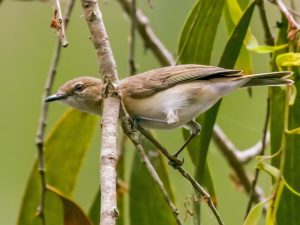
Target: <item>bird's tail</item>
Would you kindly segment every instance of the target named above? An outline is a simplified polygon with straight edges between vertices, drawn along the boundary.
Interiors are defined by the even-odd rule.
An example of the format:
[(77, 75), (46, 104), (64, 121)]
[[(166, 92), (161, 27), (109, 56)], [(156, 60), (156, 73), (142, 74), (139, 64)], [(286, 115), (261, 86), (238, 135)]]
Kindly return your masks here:
[(290, 71), (281, 71), (279, 72), (263, 73), (259, 74), (247, 75), (243, 76), (245, 79), (250, 78), (248, 82), (247, 82), (241, 87), (260, 86), (273, 86), (290, 85), (294, 83), (293, 80), (287, 79), (289, 77), (294, 73)]

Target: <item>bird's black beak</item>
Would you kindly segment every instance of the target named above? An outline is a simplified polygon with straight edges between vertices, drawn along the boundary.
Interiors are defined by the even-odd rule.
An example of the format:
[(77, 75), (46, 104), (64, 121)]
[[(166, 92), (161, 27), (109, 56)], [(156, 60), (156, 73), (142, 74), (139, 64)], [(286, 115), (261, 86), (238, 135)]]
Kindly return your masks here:
[(67, 98), (67, 96), (59, 93), (58, 93), (51, 95), (47, 97), (46, 97), (44, 101), (47, 102), (55, 101), (57, 100), (61, 100)]

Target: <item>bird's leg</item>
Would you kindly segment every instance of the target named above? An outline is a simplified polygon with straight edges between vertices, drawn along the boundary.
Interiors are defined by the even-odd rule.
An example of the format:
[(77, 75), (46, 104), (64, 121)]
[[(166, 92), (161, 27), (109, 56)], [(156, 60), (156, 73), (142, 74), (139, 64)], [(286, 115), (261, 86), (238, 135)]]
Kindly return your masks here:
[(132, 128), (136, 130), (140, 122), (144, 121), (155, 122), (163, 123), (167, 123), (167, 121), (163, 120), (156, 119), (154, 118), (150, 118), (139, 116), (132, 116), (133, 123), (133, 127)]
[(181, 147), (173, 156), (177, 158), (178, 156), (183, 150), (191, 141), (194, 137), (198, 135), (201, 129), (201, 126), (196, 122), (192, 120), (185, 125), (191, 130), (191, 134), (189, 138), (186, 141)]
[(169, 164), (173, 166), (175, 168), (182, 165), (183, 164), (183, 160), (181, 161), (171, 154), (163, 147), (162, 148), (161, 144), (154, 139), (152, 135), (143, 128), (139, 123), (140, 122), (144, 121), (157, 122), (169, 124), (172, 124), (177, 123), (178, 118), (176, 114), (174, 113), (169, 112), (167, 115), (167, 120), (161, 120), (157, 119), (149, 118), (138, 116), (134, 116), (132, 117), (133, 123), (133, 127), (134, 127), (140, 131), (143, 135), (149, 139), (149, 140), (157, 145), (161, 146), (159, 149), (168, 159), (169, 160)]

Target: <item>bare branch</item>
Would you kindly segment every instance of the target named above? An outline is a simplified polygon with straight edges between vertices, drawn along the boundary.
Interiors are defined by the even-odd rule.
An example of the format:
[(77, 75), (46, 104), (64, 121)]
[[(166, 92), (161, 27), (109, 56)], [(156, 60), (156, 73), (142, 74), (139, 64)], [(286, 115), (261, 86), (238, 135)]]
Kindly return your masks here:
[[(246, 163), (250, 161), (254, 158), (260, 154), (263, 146), (261, 145), (263, 145), (262, 141), (260, 141), (256, 143), (256, 144), (249, 148), (245, 150), (235, 152), (236, 156), (241, 163)], [(265, 142), (265, 146), (269, 146), (270, 140), (270, 134), (271, 133), (267, 132), (266, 140)]]
[(268, 23), (266, 14), (264, 4), (264, 0), (256, 0), (256, 3), (259, 9), (260, 16), (264, 30), (265, 42), (267, 45), (274, 46), (274, 37), (272, 35), (271, 30)]
[[(46, 183), (45, 165), (44, 154), (44, 139), (47, 117), (48, 119), (48, 103), (44, 101), (45, 97), (50, 95), (52, 88), (57, 68), (60, 58), (62, 47), (60, 39), (58, 38), (56, 46), (54, 52), (52, 62), (50, 66), (47, 78), (45, 85), (45, 90), (42, 99), (41, 110), (40, 115), (39, 122), (36, 134), (36, 139), (38, 168), (40, 176), (41, 184), (41, 193), (39, 206), (37, 211), (37, 215), (41, 218), (43, 224), (45, 224), (44, 207), (45, 203)], [(74, 5), (75, 0), (69, 0), (65, 12), (65, 17), (64, 15), (65, 20), (64, 22), (67, 29), (68, 22)]]
[(286, 18), (290, 26), (289, 28), (288, 37), (289, 39), (293, 40), (298, 32), (300, 31), (300, 24), (297, 22), (292, 14), (285, 4), (281, 1), (283, 0), (268, 0), (272, 3), (276, 5)]
[[(146, 48), (150, 48), (156, 57), (160, 62), (161, 64), (165, 66), (170, 65), (174, 65), (175, 64), (175, 60), (174, 60), (172, 55), (166, 48), (163, 44), (155, 34), (153, 30), (149, 24), (148, 18), (143, 14), (141, 10), (137, 9), (136, 12), (136, 20), (137, 26), (139, 33), (144, 41)], [(130, 15), (130, 2), (127, 0), (118, 0), (127, 14)]]
[(169, 195), (164, 187), (163, 183), (160, 178), (156, 171), (153, 167), (144, 150), (142, 144), (141, 144), (139, 139), (131, 129), (132, 125), (131, 126), (130, 118), (126, 111), (125, 107), (121, 101), (121, 118), (122, 126), (123, 130), (133, 143), (135, 145), (138, 152), (140, 156), (150, 175), (151, 176), (163, 195), (166, 202), (171, 210), (176, 221), (178, 225), (179, 225), (183, 224), (179, 218), (179, 214), (178, 210), (172, 201)]
[(103, 21), (102, 16), (97, 0), (81, 0), (85, 20), (86, 19), (91, 35), (91, 39), (94, 45), (96, 51), (98, 64), (99, 64), (99, 71), (102, 77), (104, 87), (103, 98), (103, 108), (102, 131), (101, 153), (100, 154), (101, 160), (100, 165), (101, 199), (101, 209), (100, 224), (105, 225), (114, 225), (118, 216), (116, 201), (116, 173), (117, 151), (117, 138), (118, 122), (120, 103), (120, 99), (115, 85), (118, 81), (118, 75), (116, 69), (116, 64), (113, 56), (108, 38)]
[(61, 43), (63, 47), (67, 47), (68, 43), (67, 38), (66, 40), (65, 30), (65, 26), (64, 24), (65, 22), (63, 18), (61, 9), (60, 2), (59, 0), (53, 0), (54, 12), (54, 13), (53, 17), (51, 21), (51, 25), (50, 26), (56, 30), (60, 39)]
[[(214, 125), (214, 134), (213, 138), (221, 152), (222, 152), (225, 157), (226, 154), (226, 157), (231, 158), (232, 156), (232, 160), (235, 160), (239, 162), (237, 163), (243, 164), (248, 162), (260, 154), (262, 147), (262, 141), (258, 141), (256, 144), (249, 148), (244, 150), (240, 150), (236, 148), (236, 147), (228, 138), (222, 130), (218, 125)], [(265, 145), (266, 146), (268, 146), (270, 141), (270, 136), (268, 131), (267, 133)]]
[(131, 3), (130, 11), (131, 21), (131, 25), (129, 41), (130, 50), (129, 51), (129, 62), (130, 74), (132, 75), (136, 73), (135, 55), (135, 49), (136, 31), (136, 0), (132, 0)]
[[(265, 118), (264, 126), (263, 131), (262, 142), (262, 146), (261, 150), (260, 155), (264, 155), (265, 154), (267, 134), (268, 132), (268, 125), (270, 117), (270, 92), (267, 98), (267, 108)], [(246, 218), (250, 211), (252, 206), (252, 204), (255, 198), (256, 194), (255, 192), (257, 184), (260, 171), (260, 169), (256, 168), (255, 171), (255, 175), (253, 180), (252, 183), (250, 191), (248, 206), (247, 207), (245, 217)]]
[[(248, 157), (255, 152), (261, 153), (261, 149), (262, 143), (260, 142), (256, 144), (256, 149), (254, 146), (248, 149), (243, 151), (244, 153), (236, 148), (232, 142), (228, 139), (224, 133), (217, 124), (214, 127), (214, 140), (223, 154), (226, 159), (233, 170), (238, 177), (239, 181), (244, 187), (245, 191), (250, 194), (251, 186), (251, 182), (247, 175), (247, 174), (243, 166), (242, 162), (245, 162), (247, 158)], [(254, 199), (256, 202), (260, 201), (263, 197), (262, 190), (258, 186), (255, 190)], [(248, 153), (249, 150), (252, 153)], [(246, 155), (241, 155), (244, 154)]]
[(288, 9), (290, 12), (291, 13), (298, 17), (300, 17), (300, 13), (292, 9)]
[[(182, 176), (188, 180), (199, 194), (203, 197), (208, 204), (219, 223), (219, 224), (223, 224), (223, 223), (214, 205), (213, 206), (213, 201), (212, 201), (210, 196), (201, 186), (187, 171), (182, 168), (182, 166), (177, 166), (179, 167), (173, 167), (177, 170), (182, 174)], [(177, 160), (172, 157), (172, 155), (169, 154), (167, 149), (164, 148), (151, 134), (140, 126), (138, 126), (138, 130), (158, 149), (160, 151), (171, 161)]]

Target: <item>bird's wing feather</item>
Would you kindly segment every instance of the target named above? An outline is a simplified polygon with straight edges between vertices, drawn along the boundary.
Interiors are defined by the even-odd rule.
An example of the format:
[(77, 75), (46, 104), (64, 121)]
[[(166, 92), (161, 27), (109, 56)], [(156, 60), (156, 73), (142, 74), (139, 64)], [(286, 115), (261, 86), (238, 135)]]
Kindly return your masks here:
[(122, 80), (120, 85), (122, 92), (133, 98), (141, 98), (148, 97), (158, 92), (179, 84), (201, 79), (206, 80), (215, 78), (230, 77), (237, 77), (241, 76), (241, 71), (237, 70), (229, 70), (218, 67), (201, 65), (188, 64), (186, 65), (180, 65), (172, 66), (151, 70)]

